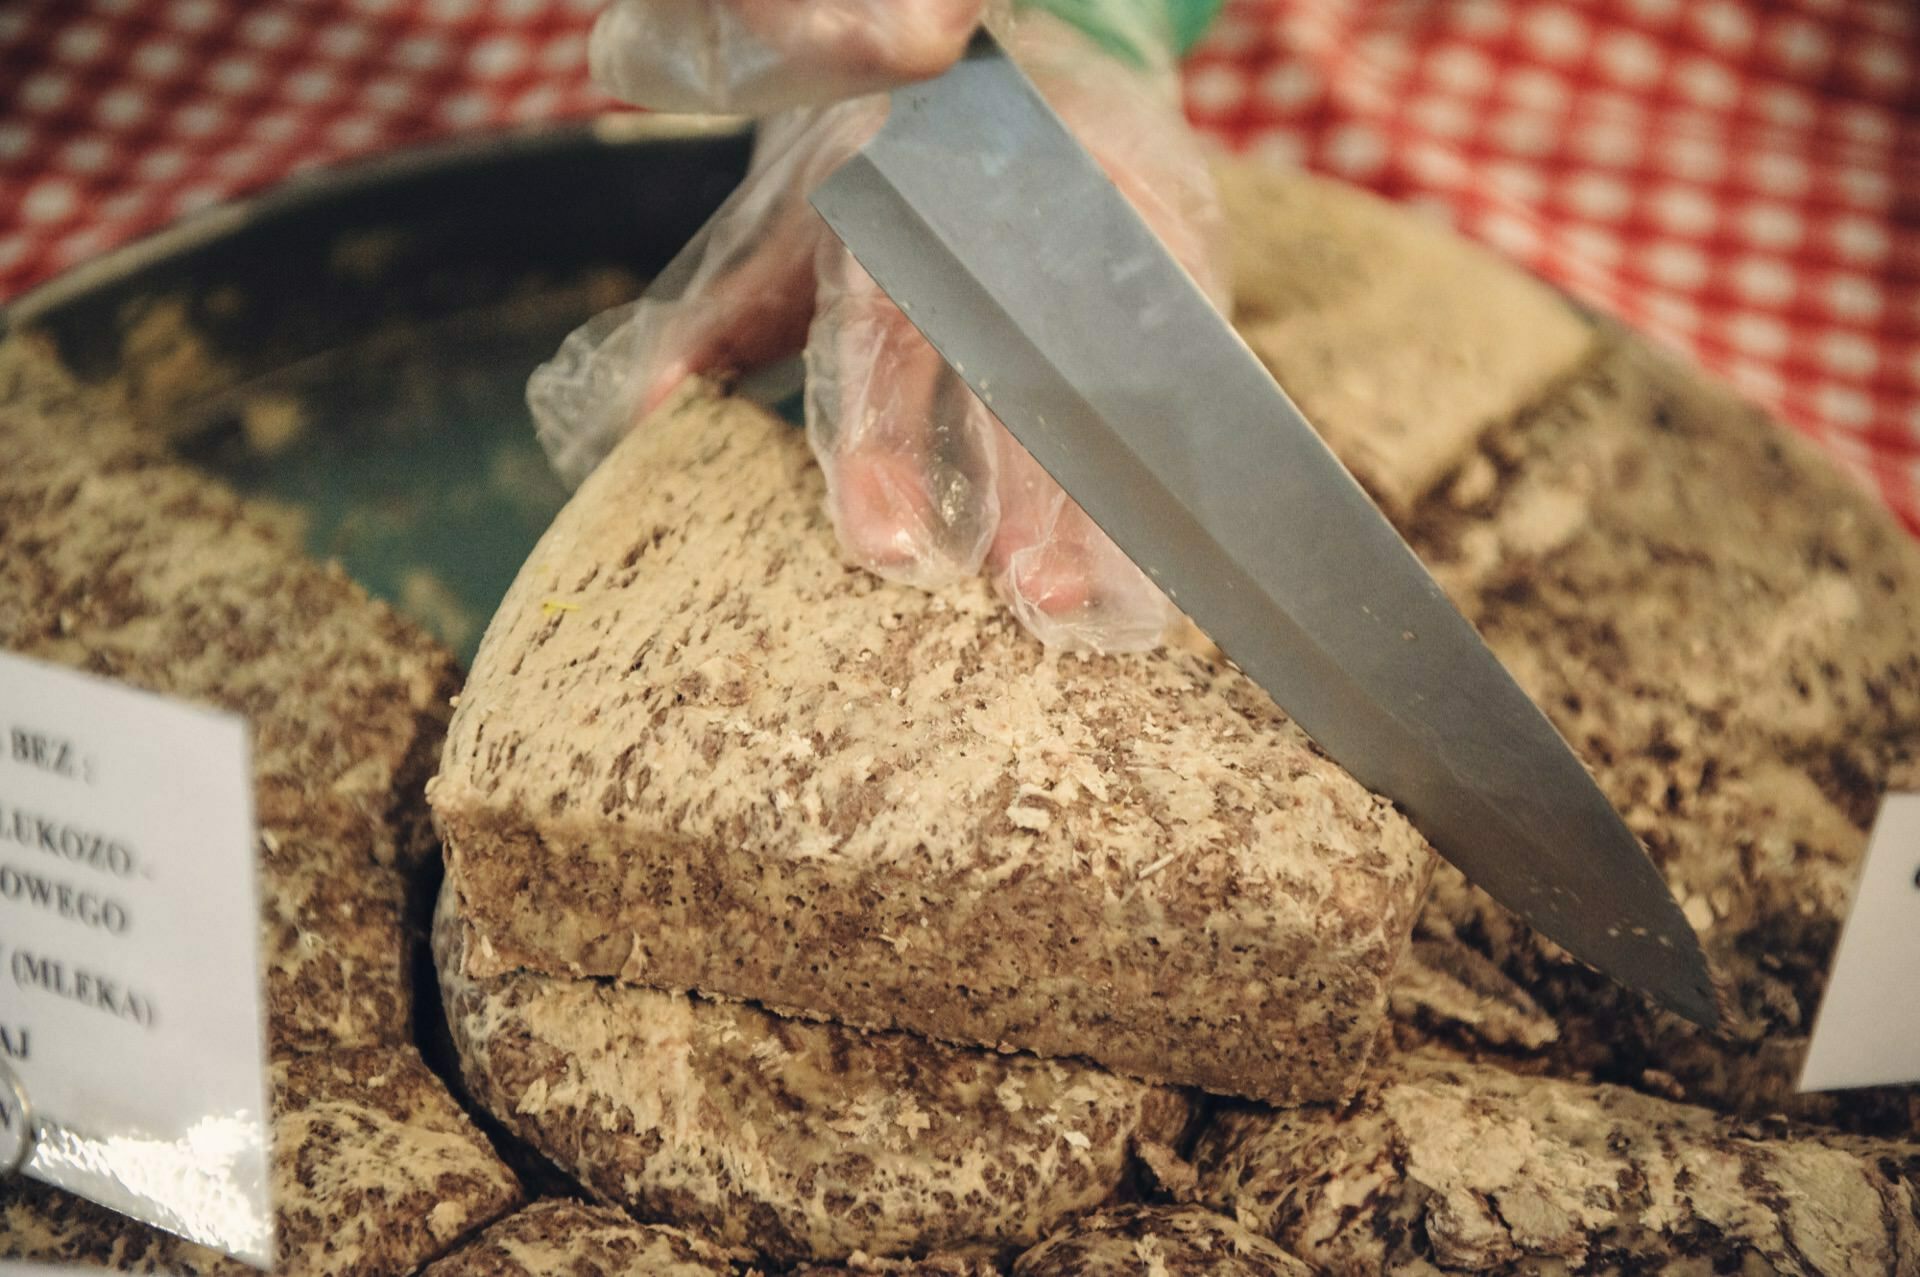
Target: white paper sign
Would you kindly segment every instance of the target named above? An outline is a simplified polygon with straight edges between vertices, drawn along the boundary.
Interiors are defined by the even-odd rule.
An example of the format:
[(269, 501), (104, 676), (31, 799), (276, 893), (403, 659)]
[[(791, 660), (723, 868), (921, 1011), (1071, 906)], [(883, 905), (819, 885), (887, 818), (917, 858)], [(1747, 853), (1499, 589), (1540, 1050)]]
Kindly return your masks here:
[(1851, 911), (1842, 933), (1800, 1080), (1801, 1090), (1825, 1090), (1920, 1081), (1920, 999), (1914, 984), (1920, 976), (1920, 794), (1889, 794), (1884, 800), (1873, 830)]
[(236, 718), (0, 652), (0, 1056), (20, 1081), (36, 1132), (25, 1173), (263, 1266), (270, 1262), (272, 1221), (267, 1178), (268, 1135), (251, 785), (245, 726)]

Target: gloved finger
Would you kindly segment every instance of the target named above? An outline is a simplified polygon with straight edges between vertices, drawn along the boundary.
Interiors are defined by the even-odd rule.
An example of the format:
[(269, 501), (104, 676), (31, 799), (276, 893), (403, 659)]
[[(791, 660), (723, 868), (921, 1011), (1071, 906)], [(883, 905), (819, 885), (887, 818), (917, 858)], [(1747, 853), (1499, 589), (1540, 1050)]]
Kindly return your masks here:
[(599, 16), (590, 39), (589, 58), (593, 78), (611, 93), (636, 104), (659, 110), (763, 114), (875, 92), (907, 81), (937, 75), (958, 58), (981, 17), (986, 0), (616, 0)]
[[(1171, 97), (1154, 91), (1157, 81), (1110, 59), (1087, 57), (1076, 33), (1037, 23), (1024, 26), (1022, 57), (1053, 104), (1119, 188), (1209, 295), (1223, 308), (1228, 300), (1223, 223), (1206, 165)], [(1000, 521), (986, 559), (998, 591), (1027, 628), (1051, 645), (1110, 651), (1147, 649), (1157, 644), (1178, 614), (1162, 593), (1009, 436), (1000, 441), (997, 467)]]
[(649, 318), (656, 327), (656, 338), (635, 374), (642, 389), (636, 416), (650, 414), (688, 375), (719, 370), (735, 371), (771, 362), (801, 351), (811, 316), (813, 259), (824, 228), (803, 209), (779, 207), (763, 219), (765, 228), (757, 240), (738, 245), (710, 243), (707, 251), (720, 260), (679, 298), (662, 301)]
[(632, 426), (692, 373), (737, 370), (799, 351), (804, 343), (812, 308), (814, 259), (819, 242), (830, 235), (804, 198), (811, 186), (868, 139), (884, 117), (884, 99), (869, 98), (777, 118), (764, 124), (747, 176), (701, 233), (664, 271), (638, 302), (598, 317), (569, 336), (553, 359), (536, 370), (529, 382), (528, 400), (542, 445), (564, 482), (579, 483)]
[(824, 110), (793, 112), (762, 124), (748, 177), (710, 223), (697, 267), (670, 308), (659, 315), (660, 336), (641, 402), (641, 415), (658, 405), (689, 373), (744, 369), (799, 352), (804, 344), (813, 304), (812, 274), (818, 247), (831, 236), (806, 199), (814, 186), (871, 137), (885, 117), (885, 101), (871, 98), (846, 101)]
[(995, 423), (939, 355), (837, 242), (823, 243), (818, 260), (818, 300), (807, 348), (807, 435), (827, 479), (829, 511), (845, 551), (855, 562), (887, 578), (930, 588), (978, 571), (998, 519), (991, 444)]
[[(1020, 622), (1050, 644), (1107, 650), (1153, 647), (1177, 615), (1167, 600), (1015, 442), (836, 243), (822, 241), (818, 259), (819, 296), (808, 340), (808, 434), (828, 480), (830, 514), (852, 560), (890, 578), (932, 587), (984, 565)], [(1054, 38), (1064, 27), (1024, 26), (1013, 41), (1052, 97), (1120, 186), (1215, 298), (1225, 299), (1210, 178), (1170, 93), (1157, 93), (1107, 58), (1094, 56), (1077, 34)]]
[(1161, 642), (1179, 615), (1163, 594), (1005, 430), (997, 431), (1000, 523), (986, 559), (997, 592), (1022, 625), (1049, 647), (1110, 652), (1150, 650)]

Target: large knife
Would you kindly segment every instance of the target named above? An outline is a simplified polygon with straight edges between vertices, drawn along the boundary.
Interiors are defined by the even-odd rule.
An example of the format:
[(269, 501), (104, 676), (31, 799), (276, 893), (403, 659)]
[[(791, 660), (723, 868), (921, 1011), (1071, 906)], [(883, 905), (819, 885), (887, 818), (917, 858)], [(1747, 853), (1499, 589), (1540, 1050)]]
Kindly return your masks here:
[(1717, 1023), (1717, 1003), (1700, 945), (1656, 868), (1565, 742), (1494, 656), (1268, 372), (991, 37), (982, 35), (960, 63), (938, 79), (896, 90), (884, 129), (811, 196), (833, 232), (1011, 432), (1108, 534), (1254, 680), (1359, 781), (1398, 804), (1433, 845), (1480, 886), (1580, 959), (1704, 1027)]

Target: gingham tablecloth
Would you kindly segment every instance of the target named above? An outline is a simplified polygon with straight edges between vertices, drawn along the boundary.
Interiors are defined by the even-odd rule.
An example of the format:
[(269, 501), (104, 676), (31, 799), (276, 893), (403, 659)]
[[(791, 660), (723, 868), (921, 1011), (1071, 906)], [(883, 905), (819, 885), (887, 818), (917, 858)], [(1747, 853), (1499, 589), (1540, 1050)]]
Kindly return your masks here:
[[(1920, 9), (1898, 0), (1236, 0), (1186, 67), (1189, 114), (1224, 145), (1331, 173), (1425, 210), (1692, 357), (1807, 433), (1920, 534)], [(0, 299), (15, 295), (80, 260), (291, 173), (450, 133), (586, 115), (613, 105), (587, 82), (584, 39), (599, 0), (0, 0)]]

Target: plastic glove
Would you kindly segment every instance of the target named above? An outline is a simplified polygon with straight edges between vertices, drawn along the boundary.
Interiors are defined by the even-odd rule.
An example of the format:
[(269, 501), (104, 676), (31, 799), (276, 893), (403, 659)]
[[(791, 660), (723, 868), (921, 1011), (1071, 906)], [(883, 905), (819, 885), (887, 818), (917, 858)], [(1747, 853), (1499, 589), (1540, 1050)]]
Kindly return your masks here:
[(958, 58), (982, 17), (985, 0), (615, 0), (596, 23), (588, 56), (594, 79), (609, 91), (636, 104), (660, 110), (765, 114), (805, 104), (819, 104), (882, 90), (898, 83), (937, 75)]
[[(933, 588), (984, 568), (1021, 623), (1048, 644), (1110, 651), (1148, 649), (1161, 639), (1177, 614), (1164, 597), (1015, 442), (853, 260), (805, 202), (812, 187), (873, 134), (884, 120), (886, 98), (872, 96), (780, 115), (764, 125), (747, 179), (667, 276), (684, 275), (672, 297), (650, 295), (581, 329), (535, 377), (528, 393), (550, 455), (567, 480), (576, 483), (628, 428), (691, 373), (741, 369), (806, 348), (808, 437), (827, 478), (830, 515), (851, 559), (888, 578)], [(1079, 30), (1040, 12), (1000, 26), (1003, 41), (1118, 185), (1218, 304), (1226, 301), (1220, 214), (1205, 164), (1181, 115), (1170, 53), (1144, 65), (1110, 56)]]

